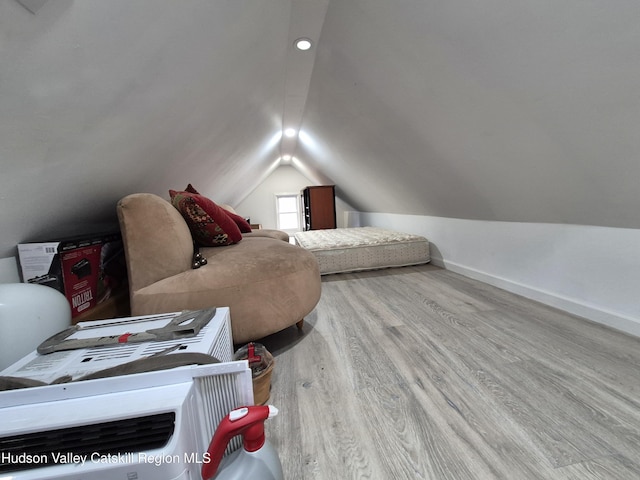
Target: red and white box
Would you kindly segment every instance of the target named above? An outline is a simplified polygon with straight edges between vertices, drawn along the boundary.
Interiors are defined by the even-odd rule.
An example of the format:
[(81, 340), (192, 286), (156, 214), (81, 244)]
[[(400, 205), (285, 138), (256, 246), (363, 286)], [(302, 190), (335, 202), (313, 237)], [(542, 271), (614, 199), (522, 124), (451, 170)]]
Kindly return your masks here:
[(98, 234), (56, 241), (23, 243), (18, 245), (18, 251), (23, 282), (41, 284), (55, 288), (64, 294), (68, 300), (74, 317), (109, 298), (111, 292), (126, 280), (124, 257), (121, 235), (117, 233)]

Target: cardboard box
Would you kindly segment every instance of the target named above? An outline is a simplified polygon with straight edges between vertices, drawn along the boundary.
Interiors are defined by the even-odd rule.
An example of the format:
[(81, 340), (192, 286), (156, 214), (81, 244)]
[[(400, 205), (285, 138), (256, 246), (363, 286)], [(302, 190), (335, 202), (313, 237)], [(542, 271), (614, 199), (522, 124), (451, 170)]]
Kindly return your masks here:
[(115, 233), (98, 234), (56, 241), (24, 243), (18, 245), (19, 258), (23, 282), (41, 284), (55, 288), (64, 294), (70, 303), (73, 317), (92, 308), (108, 298), (116, 288), (126, 282), (126, 267), (121, 236), (119, 232)]

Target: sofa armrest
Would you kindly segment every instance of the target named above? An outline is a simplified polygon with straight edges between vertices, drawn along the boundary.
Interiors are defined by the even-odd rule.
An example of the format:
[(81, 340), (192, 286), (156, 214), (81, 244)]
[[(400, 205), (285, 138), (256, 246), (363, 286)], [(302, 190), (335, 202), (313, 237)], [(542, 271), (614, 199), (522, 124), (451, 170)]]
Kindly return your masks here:
[(193, 241), (187, 225), (179, 212), (166, 200), (156, 195), (147, 193), (137, 193), (126, 196), (118, 202), (117, 211), (120, 224), (128, 271), (130, 292), (134, 292), (148, 285), (190, 269), (193, 253)]

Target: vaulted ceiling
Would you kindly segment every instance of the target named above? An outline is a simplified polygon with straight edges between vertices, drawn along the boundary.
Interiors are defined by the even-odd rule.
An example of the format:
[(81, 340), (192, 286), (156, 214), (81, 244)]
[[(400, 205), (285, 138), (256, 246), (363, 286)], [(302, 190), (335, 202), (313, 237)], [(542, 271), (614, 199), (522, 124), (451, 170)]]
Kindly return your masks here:
[[(631, 0), (504, 1), (270, 0), (44, 0), (33, 14), (15, 1), (0, 2), (0, 166), (0, 258), (15, 254), (15, 244), (50, 232), (114, 219), (114, 203), (129, 192), (146, 191), (162, 194), (196, 180), (200, 188), (220, 202), (237, 204), (277, 165), (282, 154), (293, 155), (292, 164), (314, 179), (336, 183), (338, 195), (358, 210), (506, 221), (565, 223), (640, 228), (640, 198), (636, 186), (640, 173), (640, 4)], [(302, 35), (313, 40), (312, 50), (299, 53), (292, 43)], [(291, 126), (301, 129), (297, 138), (281, 138), (282, 129)]]

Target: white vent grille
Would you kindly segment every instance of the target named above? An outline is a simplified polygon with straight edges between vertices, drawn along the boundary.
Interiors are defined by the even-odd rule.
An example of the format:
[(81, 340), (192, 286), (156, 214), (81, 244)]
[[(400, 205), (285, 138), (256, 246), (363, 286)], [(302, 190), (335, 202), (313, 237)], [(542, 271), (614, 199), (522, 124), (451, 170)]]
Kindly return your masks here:
[[(219, 423), (231, 410), (229, 406), (235, 408), (253, 404), (253, 394), (251, 374), (246, 362), (233, 362), (227, 365), (229, 372), (216, 375), (205, 376), (194, 379), (199, 400), (202, 423), (201, 430), (203, 451), (205, 451)], [(227, 453), (235, 450), (241, 446), (241, 438), (236, 436), (230, 443), (227, 449)]]
[[(8, 472), (40, 467), (58, 463), (55, 459), (62, 455), (124, 454), (160, 448), (166, 445), (174, 432), (175, 422), (175, 412), (166, 413), (67, 428), (23, 434), (0, 438), (0, 472)], [(38, 462), (23, 462), (19, 460), (21, 454), (43, 460)]]
[(233, 360), (233, 348), (231, 340), (232, 336), (230, 321), (227, 316), (227, 321), (224, 322), (214, 342), (212, 351), (210, 354), (222, 362), (228, 362)]

